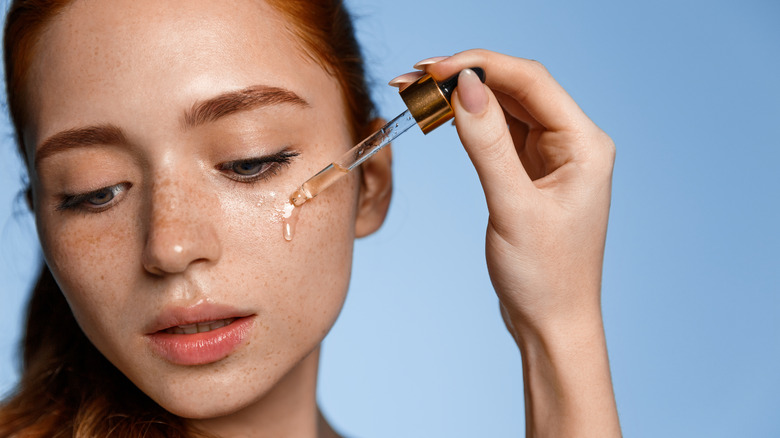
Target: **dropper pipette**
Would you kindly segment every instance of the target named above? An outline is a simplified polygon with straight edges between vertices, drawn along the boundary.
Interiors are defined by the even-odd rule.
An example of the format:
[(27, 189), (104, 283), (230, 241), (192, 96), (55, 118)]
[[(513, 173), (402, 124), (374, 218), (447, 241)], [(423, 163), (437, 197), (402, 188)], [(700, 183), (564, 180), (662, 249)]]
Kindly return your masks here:
[[(352, 148), (348, 152), (313, 176), (298, 188), (290, 197), (291, 204), (297, 208), (320, 193), (373, 155), (386, 145), (416, 124), (426, 134), (452, 118), (454, 114), (451, 105), (451, 95), (457, 84), (458, 76), (457, 74), (439, 83), (429, 75), (424, 76), (399, 92), (408, 109)], [(483, 69), (476, 67), (471, 68), (484, 83), (485, 77)]]

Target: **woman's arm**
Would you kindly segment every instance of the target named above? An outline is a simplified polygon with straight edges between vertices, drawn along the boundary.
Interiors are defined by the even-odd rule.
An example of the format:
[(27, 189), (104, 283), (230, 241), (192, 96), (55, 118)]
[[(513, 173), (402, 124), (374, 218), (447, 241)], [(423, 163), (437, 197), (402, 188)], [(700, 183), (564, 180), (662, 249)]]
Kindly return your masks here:
[[(501, 304), (501, 313), (522, 354), (528, 436), (575, 437), (612, 437), (621, 435), (611, 380), (600, 303), (601, 279), (615, 149), (612, 140), (590, 120), (540, 63), (481, 50), (472, 50), (417, 65), (440, 80), (462, 71), (453, 99), (456, 125), (462, 142), (477, 171), (486, 196), (489, 213), (486, 241), (486, 258), (491, 279)], [(484, 86), (472, 71), (463, 69), (476, 66), (484, 68), (487, 79)]]

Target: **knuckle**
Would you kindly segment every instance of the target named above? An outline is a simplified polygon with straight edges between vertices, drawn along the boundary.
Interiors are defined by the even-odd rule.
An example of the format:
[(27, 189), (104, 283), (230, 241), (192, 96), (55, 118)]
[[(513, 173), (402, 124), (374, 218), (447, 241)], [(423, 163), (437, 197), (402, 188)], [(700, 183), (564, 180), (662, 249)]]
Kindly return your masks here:
[(616, 146), (613, 139), (607, 134), (603, 131), (600, 131), (599, 138), (599, 142), (602, 146), (605, 152), (605, 156), (611, 164), (615, 161), (616, 153)]
[(583, 168), (593, 175), (610, 175), (615, 162), (616, 150), (615, 144), (611, 137), (598, 128), (592, 131), (585, 131), (580, 133), (578, 142), (581, 146), (580, 151), (581, 153), (579, 161), (583, 164)]
[(539, 61), (534, 59), (528, 59), (528, 68), (533, 71), (535, 75), (544, 76), (550, 76), (549, 70)]
[(612, 138), (603, 131), (599, 129), (592, 135), (591, 146), (596, 164), (599, 169), (610, 170), (613, 168), (616, 156), (616, 147)]
[(489, 52), (489, 51), (483, 48), (472, 48), (474, 49), (470, 49), (463, 52), (461, 53), (466, 53), (475, 55), (484, 56), (490, 53)]

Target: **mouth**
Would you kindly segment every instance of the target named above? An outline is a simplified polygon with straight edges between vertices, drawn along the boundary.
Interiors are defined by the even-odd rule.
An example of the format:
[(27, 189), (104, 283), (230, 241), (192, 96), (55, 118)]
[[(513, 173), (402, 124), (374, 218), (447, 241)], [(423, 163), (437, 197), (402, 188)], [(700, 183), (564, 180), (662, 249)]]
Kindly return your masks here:
[(241, 348), (249, 339), (257, 314), (224, 306), (207, 304), (184, 308), (170, 308), (163, 312), (148, 326), (145, 337), (153, 354), (171, 364), (188, 366), (203, 365), (223, 360)]
[(165, 333), (177, 335), (187, 335), (199, 333), (205, 333), (230, 325), (239, 318), (227, 318), (223, 319), (175, 326), (161, 331)]

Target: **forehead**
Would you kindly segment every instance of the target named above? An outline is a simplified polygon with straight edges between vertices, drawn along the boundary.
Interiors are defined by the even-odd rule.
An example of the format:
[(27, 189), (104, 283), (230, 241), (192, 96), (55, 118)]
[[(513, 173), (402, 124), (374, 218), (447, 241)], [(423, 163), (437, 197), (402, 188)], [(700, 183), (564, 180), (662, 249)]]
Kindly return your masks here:
[(135, 114), (153, 104), (160, 111), (190, 107), (193, 101), (224, 90), (244, 88), (249, 85), (264, 84), (287, 88), (299, 94), (316, 106), (319, 100), (335, 97), (317, 95), (317, 88), (328, 89), (334, 87), (312, 87), (327, 81), (337, 84), (320, 66), (305, 55), (302, 44), (294, 35), (284, 17), (263, 2), (255, 0), (110, 0), (77, 0), (52, 22), (42, 36), (37, 54), (31, 66), (29, 96), (32, 130), (36, 139), (44, 138), (51, 131), (94, 122), (96, 118), (119, 117), (131, 110)]

